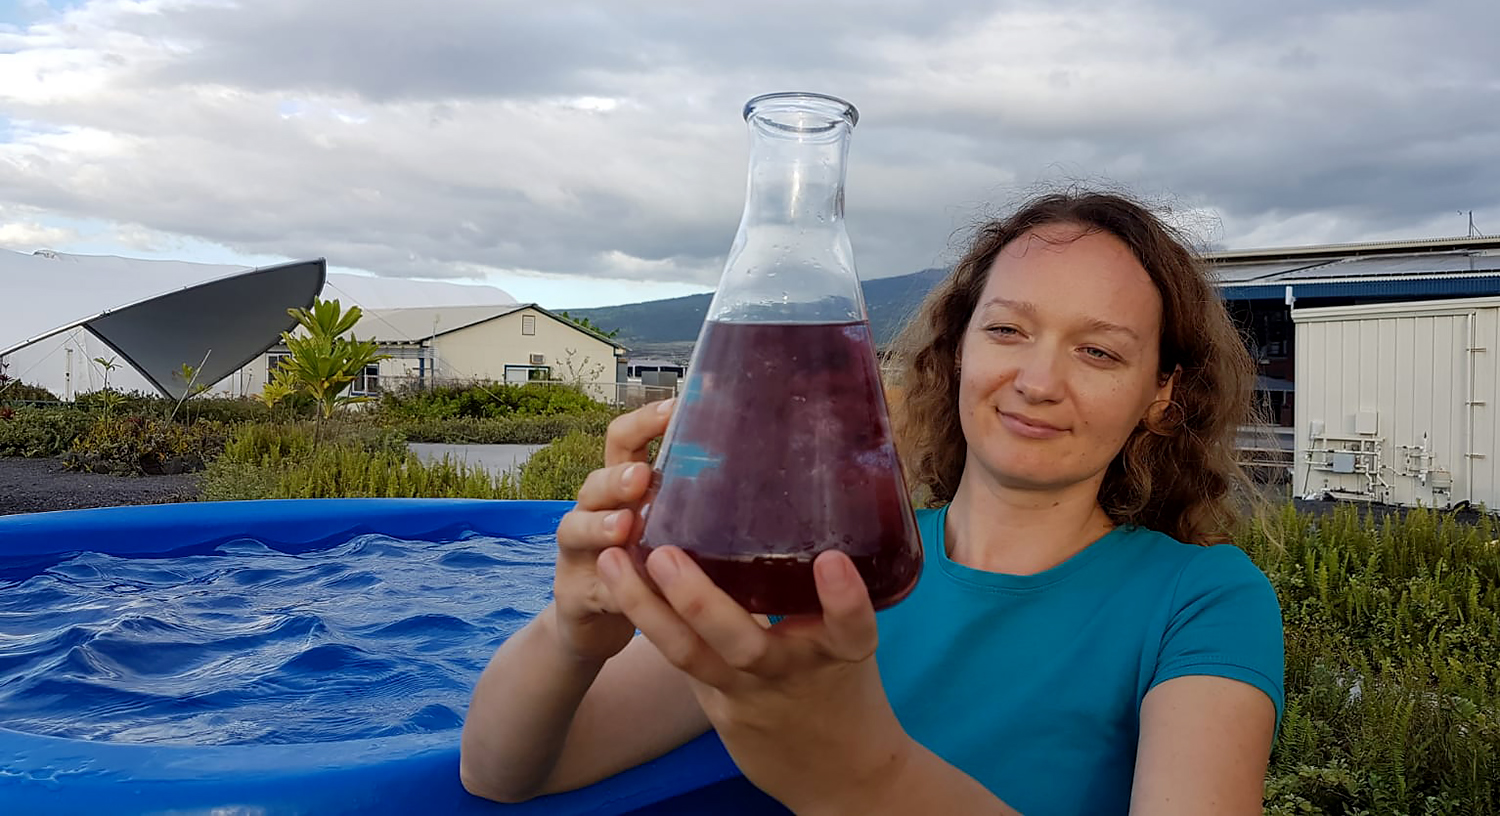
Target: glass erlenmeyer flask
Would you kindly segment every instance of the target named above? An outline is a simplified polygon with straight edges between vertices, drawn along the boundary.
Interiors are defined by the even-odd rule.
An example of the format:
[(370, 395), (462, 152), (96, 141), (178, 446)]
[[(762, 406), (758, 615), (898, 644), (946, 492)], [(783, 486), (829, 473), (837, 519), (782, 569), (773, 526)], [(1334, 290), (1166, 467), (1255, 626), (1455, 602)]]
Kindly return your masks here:
[(908, 595), (922, 569), (921, 547), (899, 460), (896, 455), (873, 340), (843, 215), (847, 151), (858, 113), (848, 102), (821, 94), (785, 93), (755, 97), (743, 109), (751, 140), (747, 194), (742, 220), (690, 361), (681, 396), (662, 443), (632, 551), (639, 567), (651, 549), (670, 544), (685, 549), (715, 582), (750, 612), (798, 614), (820, 612), (812, 570), (813, 559), (825, 549), (840, 549), (851, 555), (879, 610)]

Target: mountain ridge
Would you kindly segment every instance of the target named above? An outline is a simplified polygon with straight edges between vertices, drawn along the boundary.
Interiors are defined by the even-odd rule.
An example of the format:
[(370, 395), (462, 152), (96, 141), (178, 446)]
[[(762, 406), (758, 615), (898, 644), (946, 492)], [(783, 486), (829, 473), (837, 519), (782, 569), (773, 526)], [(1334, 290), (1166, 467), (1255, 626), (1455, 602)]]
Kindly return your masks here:
[[(712, 298), (712, 292), (615, 306), (562, 310), (575, 317), (584, 318), (605, 331), (618, 331), (617, 340), (637, 351), (660, 348), (667, 349), (685, 344), (690, 348), (697, 338)], [(916, 311), (922, 299), (949, 271), (942, 268), (928, 268), (917, 272), (861, 282), (872, 331), (878, 345), (883, 345), (892, 339), (905, 321)]]

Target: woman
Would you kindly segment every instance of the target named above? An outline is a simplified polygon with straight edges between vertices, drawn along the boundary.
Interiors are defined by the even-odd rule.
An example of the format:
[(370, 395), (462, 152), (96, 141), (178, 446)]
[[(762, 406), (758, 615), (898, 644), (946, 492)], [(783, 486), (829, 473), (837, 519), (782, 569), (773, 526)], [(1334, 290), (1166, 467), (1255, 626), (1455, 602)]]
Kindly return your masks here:
[(1254, 367), (1204, 269), (1168, 228), (1140, 206), (1112, 194), (1042, 196), (1005, 220), (986, 225), (951, 275), (931, 293), (897, 345), (904, 370), (896, 428), (908, 477), (932, 507), (917, 512), (928, 563), (909, 598), (877, 615), (848, 557), (830, 550), (814, 562), (823, 614), (767, 624), (732, 602), (678, 549), (660, 548), (646, 562), (660, 595), (647, 588), (621, 548), (648, 483), (647, 445), (666, 429), (669, 402), (617, 418), (608, 434), (606, 467), (591, 474), (559, 529), (555, 603), (500, 648), (478, 683), (463, 735), (463, 783), (477, 795), (508, 801), (579, 787), (664, 753), (713, 727), (748, 780), (799, 814), (1046, 813), (1259, 814), (1268, 756), (1283, 704), (1281, 622), (1278, 601), (1265, 576), (1234, 546), (1219, 546), (1236, 520), (1234, 433), (1247, 416)]

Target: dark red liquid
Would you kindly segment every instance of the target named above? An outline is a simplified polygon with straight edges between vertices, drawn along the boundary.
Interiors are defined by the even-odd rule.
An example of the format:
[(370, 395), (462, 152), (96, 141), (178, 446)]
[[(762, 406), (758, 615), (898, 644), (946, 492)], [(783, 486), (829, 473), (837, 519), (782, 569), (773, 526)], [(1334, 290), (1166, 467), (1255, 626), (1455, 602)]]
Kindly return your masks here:
[(921, 546), (893, 444), (868, 323), (784, 324), (709, 322), (701, 338), (687, 392), (682, 395), (658, 465), (658, 480), (642, 510), (645, 524), (634, 551), (638, 565), (656, 547), (673, 544), (687, 551), (716, 583), (749, 611), (770, 614), (819, 613), (811, 561), (824, 550), (837, 549), (850, 554), (879, 610), (904, 599), (914, 585), (922, 565)]

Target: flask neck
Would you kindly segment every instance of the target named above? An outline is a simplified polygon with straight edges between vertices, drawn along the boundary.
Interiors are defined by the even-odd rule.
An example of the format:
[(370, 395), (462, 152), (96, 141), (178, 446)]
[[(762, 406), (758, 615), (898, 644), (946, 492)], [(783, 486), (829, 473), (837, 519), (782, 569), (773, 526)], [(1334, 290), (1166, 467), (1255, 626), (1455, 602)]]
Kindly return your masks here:
[(847, 138), (842, 134), (833, 134), (817, 141), (791, 138), (782, 133), (770, 132), (768, 127), (752, 120), (752, 146), (745, 211), (745, 227), (762, 226), (768, 227), (783, 226), (833, 229), (843, 221), (847, 147)]
[(858, 114), (845, 102), (812, 95), (768, 98), (748, 104), (745, 117), (751, 137), (751, 146), (747, 194), (743, 228), (755, 226), (839, 229), (842, 225), (847, 158), (850, 136)]
[(815, 94), (775, 94), (752, 99), (744, 111), (751, 138), (747, 194), (742, 219), (708, 314), (708, 320), (778, 322), (841, 322), (864, 319), (865, 310), (843, 216), (847, 147), (858, 113), (845, 101)]

